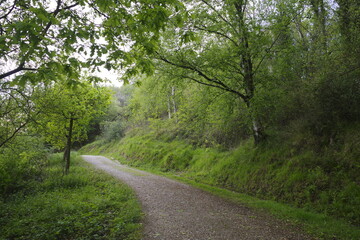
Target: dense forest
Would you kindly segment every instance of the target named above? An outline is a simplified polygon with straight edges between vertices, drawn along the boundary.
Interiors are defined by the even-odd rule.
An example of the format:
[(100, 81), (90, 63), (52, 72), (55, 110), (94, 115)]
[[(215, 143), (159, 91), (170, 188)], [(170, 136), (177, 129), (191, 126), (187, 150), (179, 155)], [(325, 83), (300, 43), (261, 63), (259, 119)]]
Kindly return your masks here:
[[(189, 179), (266, 199), (274, 200), (339, 219), (355, 227), (360, 225), (360, 4), (358, 0), (199, 0), (194, 1), (156, 0), (125, 1), (79, 0), (0, 1), (0, 200), (5, 209), (20, 197), (36, 192), (49, 191), (64, 178), (65, 188), (85, 186), (85, 179), (72, 179), (70, 149), (110, 156), (132, 165), (176, 173)], [(125, 85), (120, 88), (105, 87), (106, 75), (97, 78), (95, 74), (103, 69), (115, 70)], [(54, 161), (59, 165), (58, 178), (51, 178)], [(5, 224), (6, 218), (1, 216), (0, 224)], [(38, 190), (42, 183), (47, 190)], [(9, 234), (4, 239), (19, 236)], [(8, 210), (1, 212), (4, 217)]]

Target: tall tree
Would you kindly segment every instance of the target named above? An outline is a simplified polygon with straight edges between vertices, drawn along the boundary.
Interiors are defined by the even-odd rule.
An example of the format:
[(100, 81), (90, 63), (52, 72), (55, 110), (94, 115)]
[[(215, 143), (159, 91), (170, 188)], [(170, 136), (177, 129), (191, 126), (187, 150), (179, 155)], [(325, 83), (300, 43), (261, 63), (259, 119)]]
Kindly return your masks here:
[[(177, 69), (179, 77), (197, 82), (204, 85), (214, 87), (236, 95), (244, 102), (250, 112), (254, 139), (256, 144), (265, 139), (266, 135), (258, 115), (252, 106), (252, 101), (256, 93), (256, 86), (263, 81), (263, 73), (267, 71), (264, 64), (282, 33), (272, 36), (269, 30), (273, 18), (277, 13), (271, 3), (267, 4), (261, 1), (235, 1), (231, 0), (223, 1), (201, 0), (188, 5), (189, 21), (170, 38), (173, 43), (163, 39), (163, 51), (158, 51), (156, 58)], [(290, 22), (282, 22), (284, 26)], [(195, 39), (199, 41), (188, 42)], [(181, 41), (175, 39), (183, 39)]]

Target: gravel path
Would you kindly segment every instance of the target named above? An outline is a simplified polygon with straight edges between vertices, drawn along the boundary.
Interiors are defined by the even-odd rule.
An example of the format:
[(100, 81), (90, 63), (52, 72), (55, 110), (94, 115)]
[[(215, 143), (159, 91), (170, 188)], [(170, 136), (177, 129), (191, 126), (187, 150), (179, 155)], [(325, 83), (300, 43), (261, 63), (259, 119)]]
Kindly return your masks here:
[(92, 164), (97, 168), (105, 171), (124, 182), (134, 189), (142, 205), (142, 208), (145, 214), (144, 225), (144, 240), (234, 240), (257, 239), (268, 239), (285, 240), (296, 239), (301, 240), (310, 238), (304, 235), (294, 228), (265, 214), (254, 211), (244, 206), (233, 203), (182, 183), (142, 171), (127, 167), (101, 156), (97, 156), (83, 155), (84, 160)]

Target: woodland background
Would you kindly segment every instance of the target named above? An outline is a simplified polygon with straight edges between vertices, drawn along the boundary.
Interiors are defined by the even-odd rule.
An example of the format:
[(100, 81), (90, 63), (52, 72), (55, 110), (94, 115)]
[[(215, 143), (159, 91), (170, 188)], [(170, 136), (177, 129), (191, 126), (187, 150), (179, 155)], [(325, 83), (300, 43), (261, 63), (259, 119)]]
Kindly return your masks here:
[[(277, 0), (271, 1), (247, 0), (151, 1), (129, 1), (58, 1), (58, 6), (46, 5), (47, 1), (16, 1), (12, 4), (1, 2), (0, 51), (2, 68), (0, 78), (0, 184), (2, 204), (12, 201), (19, 192), (26, 195), (38, 184), (45, 181), (48, 171), (50, 153), (63, 151), (64, 173), (70, 173), (70, 150), (82, 147), (83, 152), (101, 154), (119, 159), (131, 165), (172, 172), (197, 181), (280, 202), (340, 219), (350, 225), (358, 227), (360, 222), (360, 3), (355, 0)], [(101, 85), (102, 80), (91, 73), (102, 66), (121, 71), (121, 80), (128, 84), (120, 88), (111, 88)], [(83, 5), (89, 10), (77, 11)]]

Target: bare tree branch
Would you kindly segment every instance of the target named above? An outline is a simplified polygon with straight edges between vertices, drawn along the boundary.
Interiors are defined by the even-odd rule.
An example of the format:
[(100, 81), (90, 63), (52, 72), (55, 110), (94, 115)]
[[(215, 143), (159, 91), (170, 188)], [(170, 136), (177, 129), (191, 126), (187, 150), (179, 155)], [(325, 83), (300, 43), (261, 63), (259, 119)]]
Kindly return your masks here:
[(270, 46), (270, 47), (266, 49), (266, 51), (262, 57), (260, 61), (255, 68), (254, 72), (253, 70), (253, 75), (255, 75), (263, 62), (267, 56), (268, 54), (274, 46), (280, 37), (282, 33), (279, 33), (275, 39)]
[(192, 77), (183, 75), (184, 76), (181, 76), (182, 78), (189, 79), (203, 85), (212, 87), (220, 89), (228, 92), (233, 93), (244, 100), (244, 101), (248, 101), (247, 100), (246, 96), (242, 94), (237, 91), (227, 88), (221, 87), (221, 86), (208, 83), (204, 82)]
[(24, 64), (26, 63), (20, 63), (20, 65), (16, 68), (8, 72), (1, 74), (0, 75), (0, 79), (2, 79), (17, 73), (21, 71), (36, 71), (39, 69), (31, 68), (24, 67)]

